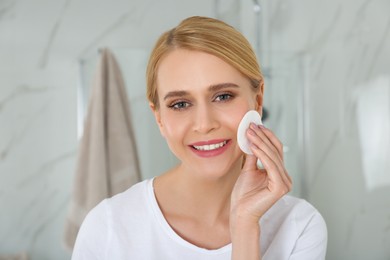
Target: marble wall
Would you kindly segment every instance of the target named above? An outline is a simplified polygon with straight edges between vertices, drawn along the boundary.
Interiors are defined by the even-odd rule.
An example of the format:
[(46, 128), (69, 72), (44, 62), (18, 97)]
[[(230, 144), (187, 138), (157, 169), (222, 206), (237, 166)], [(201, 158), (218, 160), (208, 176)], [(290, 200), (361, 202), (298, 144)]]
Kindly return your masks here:
[(265, 66), (281, 53), (293, 53), (297, 59), (303, 61), (303, 110), (301, 114), (304, 137), (302, 141), (304, 158), (302, 166), (302, 184), (300, 193), (320, 210), (328, 224), (329, 238), (327, 259), (390, 259), (390, 130), (390, 58), (390, 17), (387, 13), (390, 9), (390, 2), (385, 0), (347, 0), (343, 1), (297, 0), (291, 1), (278, 0), (274, 1), (263, 1), (267, 31), (263, 44), (267, 58)]
[[(0, 255), (26, 252), (32, 260), (69, 259), (70, 255), (62, 246), (63, 224), (70, 196), (77, 149), (77, 88), (80, 83), (80, 62), (96, 55), (98, 48), (108, 46), (119, 53), (127, 49), (149, 50), (160, 33), (189, 15), (203, 15), (219, 17), (239, 28), (255, 46), (266, 74), (268, 105), (274, 118), (269, 122), (287, 146), (286, 155), (295, 183), (294, 193), (304, 197), (318, 208), (327, 222), (329, 233), (328, 260), (390, 259), (390, 227), (390, 139), (390, 46), (390, 2), (386, 0), (275, 0), (271, 1), (259, 0), (261, 13), (257, 18), (253, 9), (254, 0), (222, 0), (208, 1), (172, 0), (166, 1), (146, 0), (82, 1), (60, 0), (53, 1), (2, 0), (0, 6)], [(257, 29), (256, 18), (261, 22)]]

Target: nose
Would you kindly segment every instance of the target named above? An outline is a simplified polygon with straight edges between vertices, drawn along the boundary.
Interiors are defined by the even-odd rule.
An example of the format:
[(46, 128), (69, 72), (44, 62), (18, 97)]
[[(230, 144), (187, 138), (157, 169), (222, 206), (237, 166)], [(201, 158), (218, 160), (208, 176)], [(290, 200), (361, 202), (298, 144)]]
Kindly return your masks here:
[(195, 132), (197, 132), (201, 134), (206, 134), (218, 128), (220, 124), (215, 112), (213, 109), (206, 105), (199, 106), (199, 104), (196, 110), (196, 114), (194, 116), (193, 123), (194, 121), (193, 127)]

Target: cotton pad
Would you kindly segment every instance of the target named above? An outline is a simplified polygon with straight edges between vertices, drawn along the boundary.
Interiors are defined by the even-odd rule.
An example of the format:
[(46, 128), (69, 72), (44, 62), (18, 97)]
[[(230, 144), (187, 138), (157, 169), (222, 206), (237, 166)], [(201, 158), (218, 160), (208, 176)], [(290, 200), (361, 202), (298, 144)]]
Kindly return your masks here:
[(254, 110), (250, 110), (245, 114), (240, 123), (238, 127), (237, 134), (237, 141), (240, 148), (244, 153), (249, 154), (253, 154), (250, 148), (250, 143), (247, 137), (246, 136), (246, 132), (250, 125), (250, 123), (253, 123), (257, 125), (263, 125), (262, 122), (260, 114), (256, 111)]

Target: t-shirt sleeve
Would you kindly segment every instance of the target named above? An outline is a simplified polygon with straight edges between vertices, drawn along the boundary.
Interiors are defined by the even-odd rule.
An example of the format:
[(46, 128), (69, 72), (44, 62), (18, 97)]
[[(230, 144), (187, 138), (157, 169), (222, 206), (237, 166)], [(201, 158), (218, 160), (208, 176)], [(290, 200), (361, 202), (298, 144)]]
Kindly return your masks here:
[(107, 202), (108, 201), (104, 200), (89, 212), (82, 224), (78, 233), (72, 255), (72, 260), (99, 260), (106, 259), (106, 255), (109, 236), (109, 232), (108, 209)]
[(324, 260), (326, 255), (327, 241), (327, 229), (326, 224), (320, 213), (316, 210), (307, 224), (304, 228), (297, 241), (294, 248), (289, 260)]

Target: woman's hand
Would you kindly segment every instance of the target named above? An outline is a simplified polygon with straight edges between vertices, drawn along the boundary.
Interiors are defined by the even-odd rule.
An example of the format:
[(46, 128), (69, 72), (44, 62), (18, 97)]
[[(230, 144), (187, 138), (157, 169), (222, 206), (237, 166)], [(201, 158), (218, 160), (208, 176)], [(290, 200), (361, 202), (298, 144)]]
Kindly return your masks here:
[[(264, 213), (284, 195), (290, 191), (292, 186), (292, 181), (284, 166), (283, 157), (283, 145), (271, 131), (262, 126), (258, 126), (251, 124), (247, 132), (247, 135), (252, 145), (251, 149), (254, 155), (246, 155), (246, 160), (241, 173), (236, 183), (232, 193), (231, 202), (231, 225), (244, 222), (250, 222), (258, 225), (259, 220)], [(259, 159), (263, 165), (264, 169), (258, 169), (257, 164), (257, 159)]]
[[(245, 163), (233, 189), (231, 199), (230, 225), (230, 229), (232, 244), (232, 260), (257, 260), (261, 259), (260, 244), (260, 229), (259, 220), (280, 198), (291, 190), (292, 181), (284, 167), (283, 158), (283, 146), (273, 133), (264, 127), (252, 124), (247, 132), (247, 136), (252, 144), (251, 149), (254, 155), (247, 155)], [(262, 162), (264, 169), (258, 169), (257, 164), (257, 158)]]

